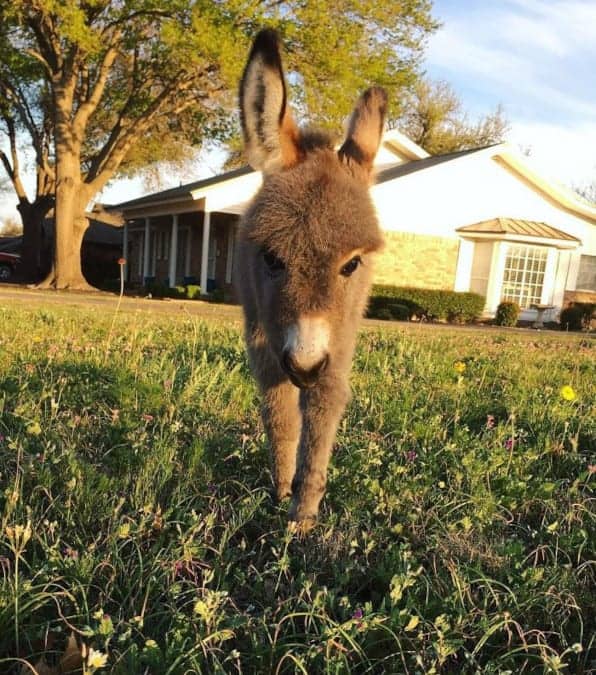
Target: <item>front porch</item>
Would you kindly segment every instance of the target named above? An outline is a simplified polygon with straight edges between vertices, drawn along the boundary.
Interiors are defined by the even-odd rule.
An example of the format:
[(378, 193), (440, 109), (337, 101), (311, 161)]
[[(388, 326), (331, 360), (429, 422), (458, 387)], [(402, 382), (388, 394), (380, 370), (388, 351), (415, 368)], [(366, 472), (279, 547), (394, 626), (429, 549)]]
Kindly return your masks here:
[(123, 256), (126, 260), (125, 279), (128, 283), (141, 286), (156, 284), (172, 287), (180, 285), (195, 284), (200, 286), (203, 295), (219, 290), (230, 293), (232, 289), (232, 271), (238, 216), (234, 214), (205, 211), (195, 211), (161, 215), (147, 216), (127, 221), (124, 230)]
[(156, 193), (106, 208), (120, 213), (125, 221), (123, 255), (126, 260), (125, 279), (129, 284), (144, 286), (156, 284), (172, 287), (190, 284), (200, 285), (200, 295), (208, 295), (217, 290), (228, 296), (233, 294), (233, 276), (234, 254), (239, 218), (246, 205), (261, 183), (261, 175), (246, 166), (217, 176)]

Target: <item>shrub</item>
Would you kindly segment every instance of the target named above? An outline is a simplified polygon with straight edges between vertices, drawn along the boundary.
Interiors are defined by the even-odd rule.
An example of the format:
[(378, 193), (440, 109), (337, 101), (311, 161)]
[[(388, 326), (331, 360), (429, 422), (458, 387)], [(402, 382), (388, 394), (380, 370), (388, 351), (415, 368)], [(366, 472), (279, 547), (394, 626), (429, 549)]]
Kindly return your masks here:
[(200, 286), (195, 284), (190, 284), (186, 286), (186, 297), (189, 299), (199, 299), (201, 291)]
[(377, 312), (375, 318), (382, 320), (393, 320), (393, 316), (392, 313), (388, 307), (383, 307)]
[(378, 312), (384, 309), (400, 314), (396, 318), (405, 317), (405, 307), (408, 312), (408, 318), (415, 316), (429, 320), (445, 320), (463, 323), (473, 321), (481, 315), (485, 304), (485, 298), (475, 293), (393, 286), (387, 285), (374, 285), (372, 291), (369, 306), (368, 316), (374, 318), (379, 316)]
[(495, 324), (499, 326), (507, 326), (511, 327), (516, 325), (521, 311), (520, 307), (516, 302), (510, 301), (503, 301), (498, 305), (495, 317)]
[(593, 303), (586, 303), (574, 302), (570, 305), (561, 311), (560, 318), (560, 326), (562, 330), (576, 330), (589, 329), (596, 307)]
[(146, 290), (150, 293), (153, 298), (193, 299), (199, 299), (200, 295), (200, 286), (196, 285), (181, 285), (173, 287), (169, 287), (166, 283), (152, 282), (146, 285)]
[(392, 318), (396, 320), (407, 321), (410, 319), (410, 311), (409, 307), (403, 304), (395, 303), (389, 306), (389, 308)]

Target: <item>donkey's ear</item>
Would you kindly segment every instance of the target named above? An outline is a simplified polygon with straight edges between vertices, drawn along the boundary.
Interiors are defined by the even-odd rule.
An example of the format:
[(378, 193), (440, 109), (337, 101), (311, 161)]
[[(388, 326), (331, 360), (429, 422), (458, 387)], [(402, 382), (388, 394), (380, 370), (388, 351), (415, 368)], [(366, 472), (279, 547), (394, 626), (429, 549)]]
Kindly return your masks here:
[(246, 152), (249, 163), (254, 169), (266, 172), (272, 172), (297, 163), (299, 155), (297, 142), (298, 131), (286, 103), (286, 87), (281, 60), (278, 37), (275, 31), (268, 28), (259, 32), (252, 46), (240, 85), (240, 99), (241, 121)]
[(340, 160), (349, 165), (355, 164), (364, 169), (365, 175), (369, 176), (372, 168), (373, 162), (379, 147), (383, 131), (387, 104), (387, 93), (380, 87), (372, 87), (364, 92), (359, 99), (351, 116), (346, 139), (338, 152)]

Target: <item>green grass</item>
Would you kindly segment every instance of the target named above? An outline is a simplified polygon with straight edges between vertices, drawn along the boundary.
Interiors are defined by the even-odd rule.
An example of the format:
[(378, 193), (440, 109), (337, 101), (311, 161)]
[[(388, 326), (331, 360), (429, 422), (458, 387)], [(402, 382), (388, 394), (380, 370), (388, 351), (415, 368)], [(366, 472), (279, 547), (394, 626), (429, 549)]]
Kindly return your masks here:
[[(303, 542), (286, 530), (286, 508), (273, 504), (266, 442), (258, 416), (258, 399), (237, 327), (139, 314), (120, 315), (110, 335), (112, 315), (70, 310), (28, 310), (0, 307), (0, 673), (30, 672), (17, 659), (57, 661), (73, 629), (81, 643), (108, 655), (104, 672), (124, 674), (199, 673), (581, 673), (596, 668), (596, 440), (596, 344), (588, 339), (514, 332), (436, 330), (370, 331), (361, 336), (352, 378), (354, 398), (341, 425), (319, 527)], [(567, 402), (559, 391), (570, 384), (578, 398)]]

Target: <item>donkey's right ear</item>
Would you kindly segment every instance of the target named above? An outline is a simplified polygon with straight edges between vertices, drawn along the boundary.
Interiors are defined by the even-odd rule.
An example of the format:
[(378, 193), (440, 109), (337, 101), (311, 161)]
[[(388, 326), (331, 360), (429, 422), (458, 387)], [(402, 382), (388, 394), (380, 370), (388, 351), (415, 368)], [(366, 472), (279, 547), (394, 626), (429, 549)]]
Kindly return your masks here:
[(281, 60), (278, 37), (275, 31), (268, 28), (259, 32), (252, 46), (240, 85), (240, 105), (242, 129), (248, 162), (254, 169), (269, 173), (294, 164), (299, 161), (298, 138), (298, 131), (287, 106), (286, 87)]

